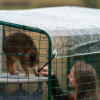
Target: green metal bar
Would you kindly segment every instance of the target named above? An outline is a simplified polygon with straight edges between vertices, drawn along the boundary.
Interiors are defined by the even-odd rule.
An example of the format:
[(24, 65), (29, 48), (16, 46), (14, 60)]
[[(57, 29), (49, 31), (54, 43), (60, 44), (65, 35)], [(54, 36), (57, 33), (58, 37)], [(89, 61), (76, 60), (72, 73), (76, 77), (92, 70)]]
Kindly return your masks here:
[(34, 32), (36, 32), (44, 34), (48, 37), (50, 37), (48, 33), (41, 29), (33, 27), (21, 25), (13, 23), (2, 21), (0, 21), (0, 25), (3, 25), (12, 27), (19, 28), (24, 30), (28, 30)]
[[(48, 79), (49, 77), (48, 84), (48, 100), (51, 100), (52, 90), (52, 86), (51, 79), (52, 81), (51, 75), (51, 71), (52, 71), (51, 67), (51, 63), (50, 61), (48, 68), (49, 66), (49, 75)], [(52, 38), (48, 37), (49, 43), (49, 48), (48, 46), (49, 49), (48, 50), (49, 58), (51, 58), (52, 50), (52, 44), (51, 39)]]
[[(67, 70), (67, 75), (71, 74), (70, 73), (71, 63), (70, 65), (71, 61), (71, 59), (72, 58), (68, 57)], [(70, 93), (69, 83), (69, 79), (67, 77), (67, 92)], [(67, 99), (70, 100), (70, 98)]]
[[(21, 29), (30, 31), (35, 32), (41, 33), (46, 35), (48, 39), (48, 55), (49, 53), (48, 58), (48, 59), (51, 58), (52, 50), (52, 44), (51, 39), (48, 33), (45, 31), (41, 29), (33, 27), (26, 26), (13, 23), (2, 21), (0, 21), (0, 25), (10, 26), (11, 27), (20, 28)], [(51, 87), (52, 89), (51, 85), (52, 87), (51, 80), (51, 69), (52, 71), (51, 66), (51, 61), (48, 66), (49, 67), (49, 71), (48, 82), (48, 100), (51, 100), (51, 95), (52, 93), (51, 92)]]

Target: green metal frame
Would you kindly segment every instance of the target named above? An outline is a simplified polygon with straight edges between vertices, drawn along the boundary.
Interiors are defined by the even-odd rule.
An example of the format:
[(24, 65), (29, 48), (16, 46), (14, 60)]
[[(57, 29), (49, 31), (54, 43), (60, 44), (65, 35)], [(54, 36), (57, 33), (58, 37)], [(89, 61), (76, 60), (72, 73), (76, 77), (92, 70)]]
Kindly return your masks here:
[[(67, 71), (67, 75), (71, 74), (70, 73), (71, 65), (71, 59), (72, 58), (68, 57), (67, 68), (68, 66)], [(69, 79), (67, 77), (67, 92), (70, 92), (69, 83)], [(69, 100), (70, 100), (69, 96), (68, 99)]]
[[(11, 26), (9, 27), (20, 28), (21, 29), (30, 31), (35, 32), (41, 33), (46, 35), (48, 39), (48, 55), (49, 53), (48, 58), (48, 59), (51, 58), (52, 50), (52, 44), (51, 39), (48, 33), (45, 31), (41, 29), (33, 27), (21, 25), (13, 23), (2, 21), (0, 21), (0, 25)], [(48, 94), (48, 100), (51, 100), (51, 93), (52, 95), (51, 90), (51, 85), (52, 87), (51, 80), (51, 69), (52, 71), (51, 66), (51, 61), (48, 66), (49, 67), (49, 71), (48, 82), (48, 92), (49, 96)]]

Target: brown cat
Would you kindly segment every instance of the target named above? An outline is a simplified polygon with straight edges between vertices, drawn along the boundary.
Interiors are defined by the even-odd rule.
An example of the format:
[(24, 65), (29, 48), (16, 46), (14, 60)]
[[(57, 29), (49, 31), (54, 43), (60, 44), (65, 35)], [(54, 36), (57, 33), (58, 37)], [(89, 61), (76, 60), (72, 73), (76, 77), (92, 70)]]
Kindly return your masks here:
[[(6, 56), (6, 63), (8, 68), (8, 72), (10, 72), (10, 74), (18, 74), (18, 73), (14, 65), (14, 64), (18, 58), (18, 60), (19, 60), (25, 72), (25, 75), (28, 76), (29, 76), (29, 73), (28, 68), (31, 67), (29, 68), (34, 68), (39, 62), (38, 53), (37, 49), (33, 41), (30, 36), (29, 36), (24, 33), (20, 32), (15, 32), (17, 33), (14, 33), (4, 38), (3, 43), (3, 50)], [(36, 74), (34, 70), (33, 70), (36, 75), (37, 73)]]

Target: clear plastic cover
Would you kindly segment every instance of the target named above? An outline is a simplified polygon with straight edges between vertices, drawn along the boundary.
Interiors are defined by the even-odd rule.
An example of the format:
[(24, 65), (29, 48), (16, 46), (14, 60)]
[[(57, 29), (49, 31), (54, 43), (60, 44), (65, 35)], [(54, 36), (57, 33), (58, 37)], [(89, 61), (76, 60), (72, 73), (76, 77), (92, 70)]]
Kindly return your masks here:
[(20, 10), (1, 10), (0, 13), (0, 20), (3, 21), (18, 24), (33, 27), (39, 28), (45, 30), (50, 36), (51, 37), (53, 50), (57, 50), (57, 56), (55, 57), (66, 57), (80, 55), (90, 54), (95, 53), (99, 53), (100, 51), (99, 40), (100, 42), (100, 10), (98, 9), (87, 8), (79, 7), (70, 7), (67, 6), (63, 7), (58, 7), (46, 8), (38, 9)]
[[(52, 37), (53, 50), (57, 50), (57, 54), (56, 57), (68, 57), (72, 56), (85, 55), (97, 53), (100, 53), (100, 29), (93, 29), (95, 30), (91, 29), (82, 29), (84, 30), (78, 30), (80, 31), (76, 30), (67, 31), (66, 29), (66, 36), (58, 36)], [(76, 34), (71, 34), (72, 33), (78, 33)], [(68, 34), (70, 33), (70, 35), (67, 35), (68, 32)], [(62, 35), (62, 32), (61, 33)]]

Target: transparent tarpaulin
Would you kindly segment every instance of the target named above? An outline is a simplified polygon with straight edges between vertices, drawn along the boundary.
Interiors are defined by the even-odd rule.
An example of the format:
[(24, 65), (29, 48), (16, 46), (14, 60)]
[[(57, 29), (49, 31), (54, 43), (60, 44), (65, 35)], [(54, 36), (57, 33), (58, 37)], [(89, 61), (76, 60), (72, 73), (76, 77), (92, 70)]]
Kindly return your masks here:
[(98, 9), (87, 8), (81, 7), (70, 7), (67, 6), (63, 7), (57, 7), (38, 9), (20, 10), (1, 10), (0, 13), (0, 20), (3, 21), (17, 24), (27, 26), (34, 27), (42, 29), (47, 32), (50, 36), (51, 37), (53, 50), (57, 50), (57, 56), (55, 57), (66, 57), (78, 55), (82, 55), (96, 53), (100, 52), (100, 48), (99, 44), (100, 38), (100, 10)]
[[(62, 57), (67, 57), (81, 55), (85, 55), (97, 53), (100, 53), (100, 29), (81, 29), (79, 30), (73, 30), (69, 31), (67, 30), (65, 31), (66, 35), (63, 35), (63, 33), (61, 30), (60, 34), (61, 32), (62, 36), (56, 36), (52, 37), (53, 45), (53, 50), (57, 50), (57, 56), (56, 56), (57, 58)], [(57, 33), (56, 30), (55, 33)]]

